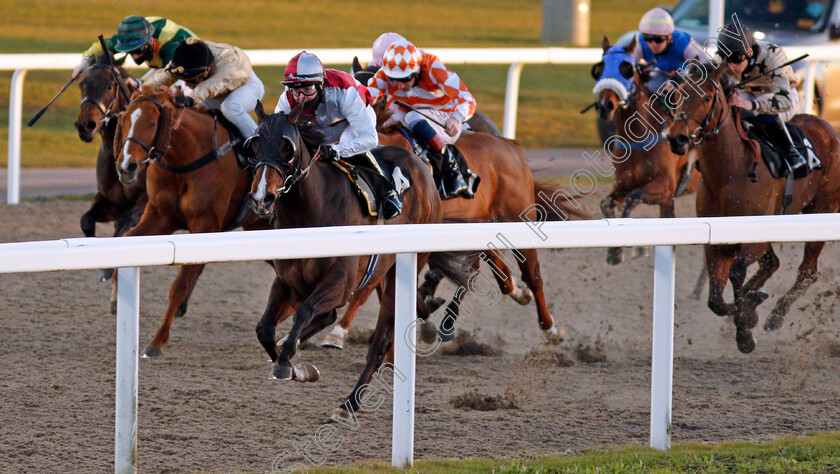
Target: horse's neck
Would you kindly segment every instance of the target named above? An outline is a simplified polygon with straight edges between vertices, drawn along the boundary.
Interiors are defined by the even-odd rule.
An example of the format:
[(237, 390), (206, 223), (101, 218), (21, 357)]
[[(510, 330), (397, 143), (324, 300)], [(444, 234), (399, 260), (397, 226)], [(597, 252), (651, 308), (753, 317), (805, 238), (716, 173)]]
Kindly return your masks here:
[(731, 111), (725, 122), (717, 134), (704, 137), (697, 147), (699, 154), (700, 165), (704, 178), (712, 183), (712, 187), (725, 184), (748, 180), (748, 175), (754, 159), (753, 150), (740, 138)]
[(354, 193), (349, 188), (347, 178), (340, 176), (335, 167), (330, 166), (326, 163), (317, 163), (310, 167), (307, 176), (297, 182), (287, 194), (281, 196), (275, 203), (274, 227), (281, 228), (315, 227), (359, 224), (348, 220), (355, 215), (361, 215), (360, 207)]
[(172, 126), (178, 126), (172, 133), (166, 156), (168, 161), (189, 163), (211, 151), (217, 146), (221, 146), (230, 139), (224, 126), (214, 122), (213, 115), (190, 108), (174, 109)]
[(655, 100), (651, 100), (651, 96), (641, 92), (637, 92), (634, 97), (630, 100), (626, 109), (618, 109), (616, 112), (616, 123), (619, 132), (625, 139), (630, 137), (624, 137), (624, 127), (625, 123), (637, 114), (651, 127), (653, 127), (652, 133), (658, 133), (667, 121), (667, 114), (663, 111), (661, 106)]

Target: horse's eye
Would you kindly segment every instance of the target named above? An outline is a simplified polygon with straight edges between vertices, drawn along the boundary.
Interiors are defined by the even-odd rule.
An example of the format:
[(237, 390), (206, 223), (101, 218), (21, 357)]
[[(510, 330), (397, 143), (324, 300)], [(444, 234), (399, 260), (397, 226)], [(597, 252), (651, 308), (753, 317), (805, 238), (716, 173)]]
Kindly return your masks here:
[(712, 97), (710, 96), (705, 96), (704, 99), (706, 102), (710, 102), (712, 99)]

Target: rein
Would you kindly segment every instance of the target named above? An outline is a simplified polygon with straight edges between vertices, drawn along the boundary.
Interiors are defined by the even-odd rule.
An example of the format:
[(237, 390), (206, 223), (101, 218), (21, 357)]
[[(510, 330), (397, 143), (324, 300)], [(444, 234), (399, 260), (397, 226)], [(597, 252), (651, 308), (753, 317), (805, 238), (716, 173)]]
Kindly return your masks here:
[(692, 133), (690, 136), (695, 145), (703, 141), (703, 139), (718, 135), (722, 128), (728, 120), (731, 114), (731, 108), (724, 103), (722, 113), (723, 117), (719, 119), (716, 127), (710, 131), (704, 130), (708, 127), (715, 112), (715, 106), (717, 105), (719, 96), (723, 93), (717, 81), (713, 81), (715, 88), (715, 92), (713, 96), (713, 102), (706, 116), (702, 121), (691, 115), (685, 112), (680, 112), (674, 116), (674, 121), (680, 120), (684, 122), (689, 129), (688, 119), (691, 119), (700, 126), (694, 131), (699, 130), (698, 134)]
[[(112, 119), (116, 115), (120, 115), (113, 113), (115, 106), (119, 108), (122, 104), (119, 91), (115, 91), (114, 97), (111, 100), (110, 104), (106, 107), (101, 100), (87, 96), (83, 97), (80, 103), (80, 107), (88, 102), (94, 105), (103, 113), (104, 117), (98, 123), (105, 123)], [(117, 73), (108, 66), (97, 64), (88, 69), (106, 69), (111, 70), (115, 74), (111, 83), (119, 87)]]
[(259, 163), (257, 166), (263, 166), (271, 168), (278, 172), (278, 174), (286, 176), (284, 180), (283, 186), (274, 191), (275, 198), (289, 192), (295, 184), (303, 180), (308, 174), (311, 167), (321, 158), (322, 154), (319, 147), (319, 152), (315, 155), (307, 166), (301, 169), (300, 164), (302, 157), (302, 153), (296, 153), (292, 167), (292, 173), (286, 174), (277, 163), (265, 161)]

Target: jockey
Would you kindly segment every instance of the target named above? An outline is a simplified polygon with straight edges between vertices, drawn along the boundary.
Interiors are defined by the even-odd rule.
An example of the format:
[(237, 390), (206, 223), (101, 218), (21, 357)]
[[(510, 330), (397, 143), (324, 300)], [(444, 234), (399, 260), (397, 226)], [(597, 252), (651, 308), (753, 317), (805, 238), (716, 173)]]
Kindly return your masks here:
[(734, 91), (729, 100), (730, 105), (742, 108), (742, 117), (761, 124), (775, 139), (786, 159), (788, 166), (792, 171), (806, 164), (806, 160), (795, 146), (785, 124), (789, 120), (796, 114), (799, 103), (799, 95), (795, 88), (799, 80), (790, 66), (765, 74), (788, 61), (783, 49), (772, 43), (755, 40), (750, 29), (738, 23), (728, 23), (718, 37), (718, 52), (736, 81), (762, 76)]
[[(400, 40), (388, 46), (383, 56), (383, 67), (367, 82), (372, 98), (384, 95), (388, 106), (395, 113), (389, 121), (398, 121), (413, 131), (417, 139), (424, 143), (432, 156), (442, 163), (441, 195), (445, 200), (459, 195), (469, 198), (473, 198), (472, 185), (477, 177), (467, 170), (472, 175), (470, 186), (464, 179), (453, 154), (447, 145), (455, 143), (462, 131), (462, 123), (471, 117), (476, 107), (476, 102), (459, 77), (432, 54), (422, 52), (408, 41)], [(394, 101), (399, 99), (422, 111), (402, 110)]]
[(248, 56), (239, 48), (226, 44), (201, 41), (191, 37), (177, 46), (168, 65), (150, 78), (146, 83), (156, 90), (161, 86), (170, 86), (181, 78), (191, 89), (174, 97), (175, 105), (190, 107), (197, 103), (202, 105), (206, 110), (221, 110), (222, 114), (239, 130), (243, 138), (250, 137), (255, 132), (257, 125), (249, 114), (264, 95), (264, 85), (252, 70)]
[[(106, 45), (112, 52), (129, 53), (136, 64), (145, 64), (152, 69), (145, 75), (144, 79), (168, 64), (176, 47), (187, 38), (198, 38), (193, 32), (169, 20), (158, 17), (143, 17), (136, 15), (131, 15), (122, 20), (118, 27), (117, 34), (105, 40)], [(97, 40), (88, 50), (83, 53), (83, 60), (73, 69), (72, 77), (76, 77), (89, 67), (97, 55), (103, 52), (100, 44)], [(137, 88), (141, 82), (135, 79)]]
[(342, 158), (375, 171), (381, 176), (379, 194), (383, 201), (383, 213), (386, 220), (401, 214), (402, 204), (391, 179), (386, 176), (378, 164), (368, 154), (378, 143), (375, 112), (370, 105), (372, 101), (368, 90), (347, 73), (332, 69), (325, 69), (319, 59), (313, 54), (303, 51), (291, 59), (285, 68), (284, 79), (285, 90), (280, 96), (275, 112), (290, 113), (299, 103), (303, 102), (303, 114), (313, 117), (316, 129), (323, 133), (325, 147), (322, 147), (322, 157), (338, 161)]
[(706, 54), (698, 49), (692, 42), (692, 35), (680, 30), (675, 30), (673, 20), (669, 13), (661, 8), (655, 8), (644, 14), (638, 26), (639, 32), (636, 38), (636, 44), (631, 54), (635, 64), (640, 64), (642, 60), (648, 64), (664, 72), (673, 72), (681, 68), (687, 60), (699, 57), (701, 61), (705, 63)]

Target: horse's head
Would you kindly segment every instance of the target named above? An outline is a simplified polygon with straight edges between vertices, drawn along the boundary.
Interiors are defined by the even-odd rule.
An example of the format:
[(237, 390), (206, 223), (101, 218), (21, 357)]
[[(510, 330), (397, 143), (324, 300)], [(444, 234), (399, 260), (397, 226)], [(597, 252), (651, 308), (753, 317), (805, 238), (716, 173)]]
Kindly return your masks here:
[(173, 130), (173, 117), (175, 106), (172, 102), (173, 92), (166, 87), (156, 91), (146, 85), (132, 95), (131, 100), (119, 118), (114, 140), (114, 149), (118, 176), (121, 182), (127, 185), (135, 182), (142, 165), (147, 165), (149, 161), (165, 154), (168, 149)]
[(693, 65), (688, 68), (688, 73), (684, 82), (678, 86), (678, 92), (681, 97), (681, 101), (678, 106), (674, 108), (675, 116), (667, 130), (668, 138), (672, 152), (678, 154), (685, 154), (692, 144), (697, 145), (707, 136), (716, 134), (729, 116), (730, 110), (721, 80), (724, 74), (725, 66), (711, 70), (699, 65)]
[(367, 85), (368, 81), (375, 75), (379, 68), (373, 65), (369, 65), (363, 68), (359, 62), (358, 57), (354, 57), (351, 70), (352, 70), (353, 77), (363, 85)]
[(635, 90), (635, 80), (634, 61), (630, 53), (635, 46), (635, 38), (625, 46), (611, 46), (608, 39), (604, 37), (602, 43), (604, 53), (601, 61), (593, 66), (591, 72), (596, 82), (593, 92), (597, 98), (596, 102), (600, 117), (604, 121), (612, 120), (616, 109), (620, 107), (626, 107), (629, 97)]
[(79, 83), (82, 98), (79, 113), (75, 123), (80, 139), (86, 142), (92, 141), (94, 134), (101, 130), (103, 124), (121, 108), (122, 102), (117, 81), (128, 77), (122, 67), (124, 59), (114, 62), (119, 78), (115, 75), (103, 53), (95, 61), (88, 69)]
[(249, 140), (246, 145), (250, 164), (254, 169), (254, 176), (250, 193), (250, 203), (253, 210), (263, 217), (272, 212), (275, 199), (280, 195), (289, 191), (294, 184), (305, 176), (307, 168), (311, 159), (297, 124), (302, 109), (300, 105), (287, 115), (282, 113), (265, 114), (262, 104), (258, 101), (256, 111), (259, 122), (255, 137)]

